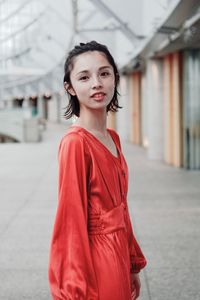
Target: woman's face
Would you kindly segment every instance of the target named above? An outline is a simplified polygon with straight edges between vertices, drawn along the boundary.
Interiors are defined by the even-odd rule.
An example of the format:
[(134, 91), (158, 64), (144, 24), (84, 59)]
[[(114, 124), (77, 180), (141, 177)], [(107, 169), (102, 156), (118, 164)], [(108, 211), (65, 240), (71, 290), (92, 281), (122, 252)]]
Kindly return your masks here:
[(75, 58), (73, 64), (73, 68), (70, 74), (71, 85), (68, 89), (69, 94), (76, 95), (79, 101), (80, 107), (80, 111), (83, 109), (105, 109), (112, 99), (114, 94), (115, 84), (115, 78), (113, 68), (108, 61), (106, 57), (102, 52), (94, 51), (91, 51), (81, 54)]

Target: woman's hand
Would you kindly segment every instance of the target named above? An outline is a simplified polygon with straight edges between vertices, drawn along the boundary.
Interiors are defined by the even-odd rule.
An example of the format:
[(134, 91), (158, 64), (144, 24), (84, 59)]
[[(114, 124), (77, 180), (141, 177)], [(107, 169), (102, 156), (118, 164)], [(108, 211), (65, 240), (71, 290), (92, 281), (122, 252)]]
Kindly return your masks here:
[(139, 274), (137, 273), (131, 273), (131, 292), (132, 300), (134, 300), (138, 298), (140, 294), (141, 283), (140, 281)]

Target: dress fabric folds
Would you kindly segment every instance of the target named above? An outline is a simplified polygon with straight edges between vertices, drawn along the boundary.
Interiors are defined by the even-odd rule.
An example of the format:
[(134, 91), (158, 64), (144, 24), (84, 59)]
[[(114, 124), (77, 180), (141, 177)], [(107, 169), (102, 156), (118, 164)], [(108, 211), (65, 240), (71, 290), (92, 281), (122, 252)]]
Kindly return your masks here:
[(128, 172), (127, 165), (121, 150), (119, 137), (115, 131), (108, 128), (108, 132), (111, 136), (117, 148), (118, 156), (114, 156), (96, 137), (84, 128), (77, 126), (71, 126), (66, 134), (62, 139), (59, 148), (59, 198), (50, 250), (49, 269), (49, 282), (53, 300), (134, 300), (134, 286), (131, 282), (131, 272), (138, 273), (146, 264), (145, 258), (134, 236), (127, 205)]

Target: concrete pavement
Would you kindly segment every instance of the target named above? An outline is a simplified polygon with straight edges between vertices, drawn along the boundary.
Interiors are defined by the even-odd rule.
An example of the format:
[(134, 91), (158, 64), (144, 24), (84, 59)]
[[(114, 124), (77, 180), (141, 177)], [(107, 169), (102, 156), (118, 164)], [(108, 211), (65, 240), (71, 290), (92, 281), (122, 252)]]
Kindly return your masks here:
[[(168, 166), (163, 163), (147, 160), (145, 150), (133, 145), (123, 143), (124, 152), (129, 166), (130, 176), (128, 203), (134, 230), (148, 261), (148, 266), (141, 272), (142, 290), (140, 300), (200, 300), (200, 295), (199, 283), (200, 279), (200, 216), (200, 172), (182, 170)], [(48, 123), (47, 129), (43, 134), (43, 142), (36, 144), (0, 144), (0, 293), (0, 300), (46, 300), (51, 299), (49, 289), (47, 277), (48, 253), (57, 202), (57, 153), (59, 142), (65, 131), (67, 125)]]

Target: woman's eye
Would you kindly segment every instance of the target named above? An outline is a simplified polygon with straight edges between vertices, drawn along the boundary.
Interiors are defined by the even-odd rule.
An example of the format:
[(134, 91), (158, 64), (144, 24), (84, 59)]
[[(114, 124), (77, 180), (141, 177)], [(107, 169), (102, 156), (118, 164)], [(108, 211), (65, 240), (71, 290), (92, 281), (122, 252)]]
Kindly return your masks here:
[(104, 77), (109, 76), (111, 74), (107, 71), (105, 71), (101, 73), (101, 76)]
[(80, 77), (79, 79), (80, 81), (84, 81), (88, 79), (89, 77), (85, 75), (85, 76)]

